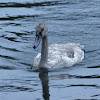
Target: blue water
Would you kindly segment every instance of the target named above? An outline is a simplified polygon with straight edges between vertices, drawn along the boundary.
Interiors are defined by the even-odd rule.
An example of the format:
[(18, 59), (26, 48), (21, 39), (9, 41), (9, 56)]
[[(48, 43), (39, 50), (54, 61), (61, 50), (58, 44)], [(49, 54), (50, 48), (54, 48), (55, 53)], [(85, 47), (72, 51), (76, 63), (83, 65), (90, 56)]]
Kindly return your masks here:
[[(0, 0), (0, 100), (74, 100), (81, 99), (79, 100), (86, 99), (93, 99), (100, 100), (100, 42), (100, 0), (43, 0), (38, 0), (40, 1), (32, 0)], [(33, 64), (34, 57), (40, 52), (40, 47), (34, 50), (33, 48), (33, 44), (35, 37), (35, 27), (38, 22), (44, 22), (48, 24), (49, 32), (49, 44), (56, 43), (67, 43), (72, 42), (79, 43), (85, 46), (85, 59), (80, 63), (70, 68), (57, 70), (48, 73), (44, 73), (34, 72), (31, 68)]]

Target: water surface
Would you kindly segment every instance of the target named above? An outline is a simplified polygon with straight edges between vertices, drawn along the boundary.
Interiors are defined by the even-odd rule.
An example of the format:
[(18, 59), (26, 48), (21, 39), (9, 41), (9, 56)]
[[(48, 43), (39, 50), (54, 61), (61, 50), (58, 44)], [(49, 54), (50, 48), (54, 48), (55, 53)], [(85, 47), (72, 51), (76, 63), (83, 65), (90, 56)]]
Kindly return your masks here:
[[(0, 0), (0, 100), (56, 100), (60, 100), (95, 99), (100, 99), (100, 42), (100, 0), (38, 0), (40, 1), (32, 0)], [(35, 27), (38, 22), (44, 22), (48, 24), (49, 30), (49, 44), (56, 43), (67, 43), (72, 42), (79, 43), (85, 46), (86, 53), (85, 54), (85, 59), (81, 63), (74, 66), (70, 68), (57, 70), (47, 73), (41, 73), (32, 71), (31, 68), (32, 67), (34, 58), (40, 50), (40, 47), (35, 50), (32, 48), (35, 37)]]

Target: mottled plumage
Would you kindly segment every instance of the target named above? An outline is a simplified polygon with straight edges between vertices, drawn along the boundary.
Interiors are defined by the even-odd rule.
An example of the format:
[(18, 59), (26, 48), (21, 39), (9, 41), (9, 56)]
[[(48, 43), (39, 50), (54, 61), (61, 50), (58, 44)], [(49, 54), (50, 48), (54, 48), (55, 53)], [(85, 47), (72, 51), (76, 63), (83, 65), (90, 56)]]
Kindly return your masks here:
[[(73, 65), (78, 63), (82, 61), (84, 58), (84, 50), (83, 52), (84, 47), (81, 45), (73, 43), (68, 43), (66, 44), (51, 44), (48, 48), (48, 61), (47, 65), (48, 63), (48, 68), (54, 68), (52, 69), (59, 68), (68, 67), (73, 66)], [(41, 57), (41, 53), (40, 53), (35, 57), (34, 62), (34, 67), (38, 67), (39, 65), (39, 64)]]
[[(37, 67), (42, 68), (40, 67), (46, 68), (44, 67), (52, 69), (58, 68), (69, 67), (74, 65), (80, 62), (84, 59), (84, 46), (83, 46), (79, 44), (74, 43), (58, 44), (50, 44), (52, 45), (48, 46), (48, 29), (46, 29), (47, 27), (47, 25), (43, 23), (39, 23), (36, 28), (36, 32), (37, 34), (39, 28), (39, 33), (37, 35), (41, 35), (42, 41), (42, 46), (41, 53), (40, 53), (36, 56), (34, 60), (34, 64), (33, 67), (35, 68), (39, 68)], [(38, 47), (37, 46), (35, 43), (34, 48)], [(42, 57), (41, 59), (41, 55), (42, 53)], [(44, 29), (45, 31), (45, 32), (43, 31)], [(38, 36), (39, 39), (40, 36)]]

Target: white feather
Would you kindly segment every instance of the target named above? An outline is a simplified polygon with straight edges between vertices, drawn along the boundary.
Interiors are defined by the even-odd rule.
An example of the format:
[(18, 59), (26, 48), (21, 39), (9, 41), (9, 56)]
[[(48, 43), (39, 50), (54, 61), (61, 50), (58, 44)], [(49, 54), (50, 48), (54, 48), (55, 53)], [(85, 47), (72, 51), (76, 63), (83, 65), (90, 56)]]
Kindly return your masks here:
[[(48, 68), (53, 69), (63, 67), (69, 67), (74, 65), (80, 62), (84, 59), (84, 51), (81, 49), (84, 49), (83, 45), (72, 43), (69, 43), (65, 44), (51, 44), (48, 48), (48, 60), (47, 65), (48, 63)], [(35, 57), (34, 62), (33, 68), (34, 67), (38, 68), (41, 57), (41, 53), (40, 53)]]

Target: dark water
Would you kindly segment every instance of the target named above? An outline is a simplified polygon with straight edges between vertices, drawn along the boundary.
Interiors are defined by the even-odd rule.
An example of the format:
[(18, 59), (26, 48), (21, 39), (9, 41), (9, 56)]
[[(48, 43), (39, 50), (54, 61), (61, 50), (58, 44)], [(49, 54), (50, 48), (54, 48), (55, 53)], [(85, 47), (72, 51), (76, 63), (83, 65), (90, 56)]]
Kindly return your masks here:
[[(100, 0), (37, 0), (0, 0), (0, 100), (62, 100), (93, 99), (100, 100)], [(54, 43), (62, 43), (73, 42), (83, 44), (85, 47), (86, 52), (85, 55), (85, 59), (79, 64), (67, 69), (61, 69), (53, 72), (45, 73), (33, 72), (30, 68), (32, 67), (34, 58), (40, 50), (40, 46), (37, 50), (32, 49), (35, 36), (35, 27), (38, 22), (47, 22), (49, 29), (49, 44)]]

